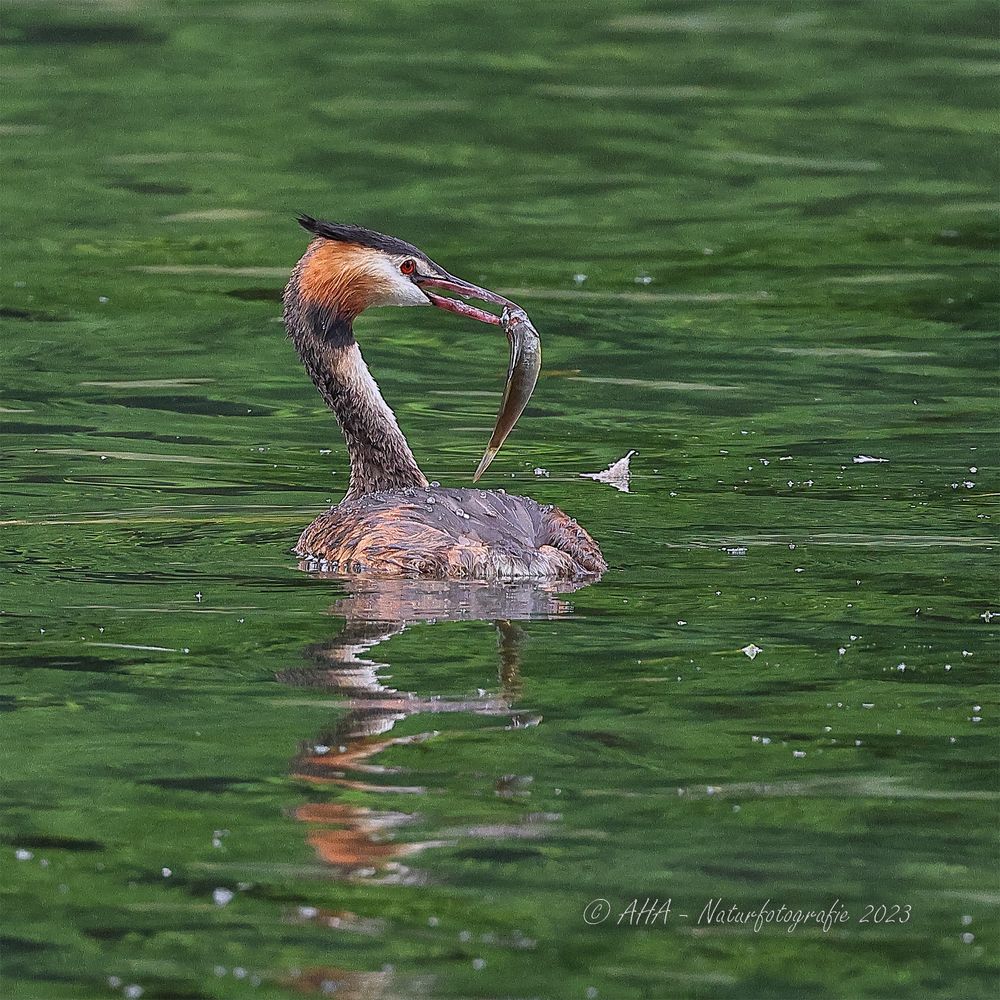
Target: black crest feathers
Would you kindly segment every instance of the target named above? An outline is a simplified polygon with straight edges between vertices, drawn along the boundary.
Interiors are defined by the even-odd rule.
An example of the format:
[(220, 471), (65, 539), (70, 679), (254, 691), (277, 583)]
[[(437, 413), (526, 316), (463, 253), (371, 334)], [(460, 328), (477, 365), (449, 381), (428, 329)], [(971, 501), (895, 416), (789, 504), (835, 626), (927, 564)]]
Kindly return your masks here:
[(299, 225), (316, 236), (333, 241), (361, 246), (393, 254), (411, 255), (424, 260), (429, 260), (426, 254), (418, 248), (400, 239), (352, 224), (341, 224), (322, 221), (301, 213), (297, 218)]

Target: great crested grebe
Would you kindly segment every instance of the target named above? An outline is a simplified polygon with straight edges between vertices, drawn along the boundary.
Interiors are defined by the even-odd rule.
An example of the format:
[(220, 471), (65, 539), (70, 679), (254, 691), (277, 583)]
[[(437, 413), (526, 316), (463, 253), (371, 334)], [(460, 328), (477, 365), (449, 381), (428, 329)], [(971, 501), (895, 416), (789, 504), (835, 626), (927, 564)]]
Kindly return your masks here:
[[(351, 469), (349, 490), (341, 503), (316, 518), (300, 537), (295, 550), (307, 566), (316, 565), (347, 573), (497, 580), (526, 579), (574, 579), (601, 574), (607, 567), (598, 545), (584, 529), (559, 509), (501, 491), (442, 488), (428, 483), (363, 359), (354, 336), (353, 322), (367, 307), (432, 305), (505, 329), (512, 344), (511, 365), (495, 432), (473, 481), (485, 470), (519, 415), (532, 389), (540, 360), (534, 329), (518, 306), (495, 293), (452, 276), (410, 243), (356, 226), (327, 223), (302, 215), (298, 222), (315, 237), (293, 270), (284, 294), (284, 323), (310, 377), (335, 415), (346, 440)], [(433, 291), (446, 291), (503, 307), (503, 318)]]

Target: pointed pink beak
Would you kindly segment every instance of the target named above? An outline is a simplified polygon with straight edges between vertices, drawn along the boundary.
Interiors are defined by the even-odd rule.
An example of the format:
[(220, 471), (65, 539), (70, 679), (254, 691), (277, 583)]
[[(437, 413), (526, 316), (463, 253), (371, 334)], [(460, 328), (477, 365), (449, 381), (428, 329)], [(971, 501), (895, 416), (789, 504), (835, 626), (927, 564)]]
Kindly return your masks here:
[(501, 318), (486, 311), (457, 300), (434, 294), (427, 289), (434, 288), (455, 293), (465, 298), (472, 298), (503, 307), (514, 306), (509, 300), (489, 290), (447, 274), (442, 277), (430, 277), (416, 276), (414, 280), (434, 306), (492, 325), (501, 325)]

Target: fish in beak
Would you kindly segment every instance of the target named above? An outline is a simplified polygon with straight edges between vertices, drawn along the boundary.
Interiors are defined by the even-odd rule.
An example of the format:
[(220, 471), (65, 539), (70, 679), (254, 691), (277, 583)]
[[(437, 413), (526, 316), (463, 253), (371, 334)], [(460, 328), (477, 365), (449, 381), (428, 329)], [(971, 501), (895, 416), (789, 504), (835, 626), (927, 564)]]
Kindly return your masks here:
[[(500, 326), (506, 334), (510, 345), (510, 358), (506, 382), (494, 429), (487, 448), (473, 477), (476, 483), (489, 466), (526, 406), (537, 381), (541, 364), (540, 338), (524, 310), (518, 305), (498, 294), (443, 272), (434, 276), (415, 276), (414, 280), (434, 306), (492, 325)], [(503, 312), (499, 316), (461, 301), (436, 294), (429, 289), (446, 291), (501, 307)]]

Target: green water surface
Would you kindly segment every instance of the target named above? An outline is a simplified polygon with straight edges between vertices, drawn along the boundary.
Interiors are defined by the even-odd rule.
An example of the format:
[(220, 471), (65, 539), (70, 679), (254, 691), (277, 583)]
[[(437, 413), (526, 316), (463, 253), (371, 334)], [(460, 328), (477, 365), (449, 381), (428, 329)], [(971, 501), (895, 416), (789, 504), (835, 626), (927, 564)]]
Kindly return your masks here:
[[(7, 3), (0, 10), (0, 765), (0, 991), (5, 999), (313, 997), (383, 998), (976, 998), (997, 988), (997, 605), (996, 12), (991, 2), (905, 2), (235, 2)], [(279, 321), (281, 285), (305, 245), (295, 211), (380, 228), (414, 242), (455, 273), (517, 298), (541, 332), (546, 357), (534, 400), (482, 484), (560, 504), (599, 538), (612, 568), (598, 585), (567, 591), (346, 582), (302, 573), (290, 551), (299, 531), (346, 488), (346, 457), (337, 428), (301, 369)], [(356, 327), (364, 352), (429, 478), (466, 487), (490, 432), (506, 368), (506, 344), (492, 329), (430, 309), (372, 311)], [(711, 899), (746, 910), (843, 908), (850, 919), (833, 927), (707, 923), (700, 915)], [(586, 478), (634, 449), (630, 493)]]

